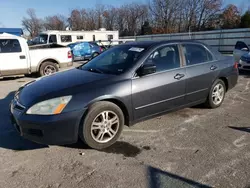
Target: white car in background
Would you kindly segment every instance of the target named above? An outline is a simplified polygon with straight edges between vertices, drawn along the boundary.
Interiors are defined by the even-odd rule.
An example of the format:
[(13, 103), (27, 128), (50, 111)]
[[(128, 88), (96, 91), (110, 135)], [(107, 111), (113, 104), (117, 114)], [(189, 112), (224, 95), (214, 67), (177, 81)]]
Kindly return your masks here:
[(238, 66), (240, 70), (250, 70), (250, 50), (248, 46), (249, 45), (247, 45), (243, 42), (242, 41), (238, 41), (235, 46), (234, 52), (233, 53), (235, 61), (238, 62)]
[(26, 40), (24, 38), (9, 34), (5, 33), (0, 34), (0, 77), (35, 73), (39, 73), (40, 76), (48, 75), (57, 72), (61, 68), (67, 67), (73, 65), (72, 58), (72, 54), (70, 48), (62, 46), (55, 44), (37, 45), (37, 46), (28, 47)]

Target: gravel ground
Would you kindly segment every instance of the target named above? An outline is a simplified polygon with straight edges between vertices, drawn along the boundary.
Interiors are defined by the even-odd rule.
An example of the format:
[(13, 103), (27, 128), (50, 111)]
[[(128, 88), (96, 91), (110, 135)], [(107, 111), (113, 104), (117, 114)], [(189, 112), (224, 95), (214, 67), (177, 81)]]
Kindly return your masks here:
[(13, 91), (32, 78), (9, 78), (0, 80), (0, 188), (24, 188), (29, 187), (46, 188), (93, 187), (108, 188), (115, 187), (119, 188), (142, 187), (158, 188), (169, 187), (242, 187), (250, 186), (250, 73), (245, 73), (240, 76), (238, 85), (228, 93), (223, 105), (219, 108), (213, 110), (200, 107), (188, 108), (137, 124), (124, 130), (120, 140), (110, 148), (100, 151), (90, 149), (80, 142), (72, 145), (60, 146), (46, 146), (33, 143), (20, 137), (11, 125), (8, 116), (8, 105), (13, 96)]

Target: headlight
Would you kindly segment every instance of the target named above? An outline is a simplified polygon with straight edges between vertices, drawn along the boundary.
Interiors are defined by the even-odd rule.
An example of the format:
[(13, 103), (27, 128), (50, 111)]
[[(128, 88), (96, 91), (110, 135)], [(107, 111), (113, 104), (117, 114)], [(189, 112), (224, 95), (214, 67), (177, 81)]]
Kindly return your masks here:
[(64, 97), (60, 97), (48, 100), (41, 102), (38, 103), (34, 105), (30, 108), (28, 110), (26, 113), (28, 114), (39, 115), (49, 115), (60, 114), (69, 102), (71, 100), (72, 96), (62, 96)]

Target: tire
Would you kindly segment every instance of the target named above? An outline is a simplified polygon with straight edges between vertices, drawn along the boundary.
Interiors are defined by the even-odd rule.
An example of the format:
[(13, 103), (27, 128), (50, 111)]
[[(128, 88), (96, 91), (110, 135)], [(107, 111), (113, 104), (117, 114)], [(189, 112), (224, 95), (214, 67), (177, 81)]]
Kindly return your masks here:
[[(211, 88), (206, 102), (205, 101), (205, 106), (209, 108), (218, 108), (223, 102), (225, 97), (226, 91), (226, 87), (224, 81), (220, 80), (222, 79), (217, 79), (213, 84)], [(218, 89), (219, 87), (219, 90), (222, 89), (221, 91), (223, 91), (224, 92), (220, 92), (216, 94), (215, 94)], [(219, 99), (221, 100), (216, 100)]]
[[(113, 103), (104, 101), (102, 101), (94, 104), (90, 107), (86, 116), (84, 117), (82, 122), (79, 127), (79, 136), (83, 142), (89, 146), (90, 147), (94, 149), (100, 150), (108, 147), (115, 143), (119, 137), (123, 129), (124, 125), (124, 115), (122, 111), (118, 106)], [(106, 122), (102, 113), (108, 118), (107, 122)], [(112, 119), (117, 123), (112, 124), (110, 120)], [(110, 132), (111, 128), (113, 132), (113, 133)], [(114, 118), (117, 117), (117, 120)], [(96, 125), (92, 124), (96, 123)]]
[[(39, 75), (42, 76), (49, 75), (59, 71), (59, 69), (56, 63), (50, 62), (51, 61), (46, 61), (45, 63), (44, 61), (40, 67), (39, 71)], [(50, 73), (48, 69), (51, 69), (51, 71)]]

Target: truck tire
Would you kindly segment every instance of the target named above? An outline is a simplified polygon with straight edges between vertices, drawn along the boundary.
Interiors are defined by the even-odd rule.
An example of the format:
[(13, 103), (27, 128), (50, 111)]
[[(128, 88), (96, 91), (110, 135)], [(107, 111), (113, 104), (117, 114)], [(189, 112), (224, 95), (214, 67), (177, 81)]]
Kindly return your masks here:
[(119, 137), (123, 129), (124, 125), (124, 116), (122, 110), (115, 104), (114, 103), (105, 101), (100, 101), (102, 102), (97, 102), (90, 107), (87, 114), (83, 119), (80, 125), (79, 126), (79, 136), (83, 142), (89, 146), (90, 147), (94, 149), (100, 150), (108, 147), (115, 143)]
[(40, 67), (39, 71), (39, 75), (42, 76), (49, 75), (59, 71), (59, 69), (56, 63), (51, 62), (49, 61), (45, 61), (47, 62), (43, 62)]

